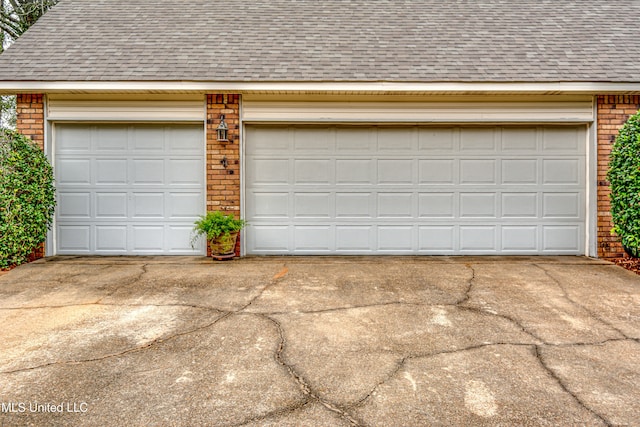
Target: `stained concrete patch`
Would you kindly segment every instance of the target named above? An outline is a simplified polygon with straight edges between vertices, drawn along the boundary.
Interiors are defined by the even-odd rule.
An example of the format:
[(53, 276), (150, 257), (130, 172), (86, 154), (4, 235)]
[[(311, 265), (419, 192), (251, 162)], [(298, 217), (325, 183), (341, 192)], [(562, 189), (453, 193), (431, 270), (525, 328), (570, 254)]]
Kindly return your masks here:
[[(475, 276), (469, 299), (464, 305), (479, 309), (489, 313), (497, 313), (514, 319), (526, 329), (547, 343), (556, 344), (579, 343), (593, 343), (622, 337), (619, 332), (599, 320), (582, 307), (572, 302), (554, 279), (548, 276), (544, 270), (534, 265), (522, 264), (511, 265), (508, 269), (498, 264), (475, 265)], [(577, 265), (577, 270), (584, 267)]]
[(366, 425), (428, 425), (491, 426), (536, 425), (540, 426), (581, 425), (598, 426), (604, 424), (599, 418), (583, 407), (572, 397), (562, 389), (555, 379), (543, 368), (537, 359), (531, 346), (496, 345), (465, 351), (411, 359), (391, 378), (379, 386), (361, 406), (354, 410), (357, 417)]
[(71, 304), (84, 304), (97, 302), (119, 288), (129, 286), (138, 280), (145, 272), (144, 265), (73, 265), (42, 263), (35, 263), (20, 266), (7, 275), (0, 277), (0, 308), (67, 306)]
[(473, 273), (468, 267), (452, 268), (448, 263), (421, 262), (396, 264), (388, 263), (384, 268), (366, 263), (328, 265), (320, 268), (315, 264), (297, 261), (287, 263), (288, 271), (273, 285), (268, 287), (259, 299), (248, 310), (254, 312), (300, 312), (317, 311), (398, 302), (440, 304), (453, 304), (463, 297)]
[(343, 405), (352, 404), (362, 399), (382, 380), (397, 368), (397, 364), (406, 356), (431, 354), (462, 349), (492, 343), (535, 343), (534, 339), (525, 333), (516, 325), (506, 319), (451, 306), (429, 306), (398, 304), (307, 314), (274, 315), (286, 332), (286, 344), (284, 356), (321, 396)]
[(292, 407), (302, 406), (306, 400), (299, 386), (274, 357), (280, 346), (279, 333), (273, 322), (253, 315), (241, 315), (224, 318), (210, 327), (191, 334), (178, 336), (142, 350), (98, 361), (75, 364), (60, 364), (41, 369), (3, 375), (0, 384), (0, 396), (19, 402), (85, 402), (89, 410), (85, 413), (45, 413), (3, 414), (0, 423), (7, 425), (74, 425), (93, 426), (116, 425), (190, 425), (234, 425)]
[(115, 302), (123, 302), (141, 304), (190, 304), (209, 307), (225, 311), (233, 311), (241, 309), (261, 293), (262, 289), (271, 283), (272, 277), (283, 267), (279, 265), (272, 265), (261, 263), (251, 263), (243, 264), (235, 262), (190, 265), (187, 275), (179, 264), (154, 264), (148, 265), (146, 274), (134, 285), (120, 288), (115, 293), (104, 299), (104, 303)]
[(546, 364), (579, 399), (613, 425), (628, 426), (637, 425), (640, 419), (640, 400), (638, 394), (638, 389), (640, 382), (640, 343), (633, 341), (627, 340), (606, 343), (600, 345), (545, 348), (541, 351), (541, 355)]
[(569, 298), (586, 309), (595, 316), (620, 331), (628, 337), (640, 339), (640, 285), (629, 288), (629, 282), (637, 281), (638, 275), (614, 265), (596, 265), (582, 266), (579, 272), (562, 266), (550, 265), (542, 265), (541, 267), (562, 286)]
[(87, 360), (104, 357), (138, 348), (178, 333), (186, 332), (211, 323), (222, 316), (220, 312), (187, 307), (127, 306), (81, 305), (68, 307), (19, 310), (0, 310), (0, 324), (12, 326), (3, 332), (3, 338), (0, 342), (0, 372), (5, 372), (62, 362)]

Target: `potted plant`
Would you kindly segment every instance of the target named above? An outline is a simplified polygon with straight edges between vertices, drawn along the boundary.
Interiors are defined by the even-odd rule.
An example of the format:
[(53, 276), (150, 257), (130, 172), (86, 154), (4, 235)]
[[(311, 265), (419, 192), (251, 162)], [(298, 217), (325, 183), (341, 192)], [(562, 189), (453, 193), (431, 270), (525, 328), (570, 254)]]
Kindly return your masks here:
[(614, 226), (611, 232), (619, 236), (625, 252), (632, 257), (640, 257), (640, 111), (629, 118), (620, 130), (612, 148), (609, 168), (607, 176), (611, 187), (611, 213)]
[(245, 221), (241, 219), (237, 219), (232, 215), (225, 215), (219, 211), (212, 211), (201, 217), (195, 221), (191, 239), (191, 244), (194, 248), (196, 242), (201, 236), (205, 236), (210, 246), (213, 259), (220, 260), (225, 260), (232, 259), (235, 255), (235, 249), (238, 233), (246, 225)]

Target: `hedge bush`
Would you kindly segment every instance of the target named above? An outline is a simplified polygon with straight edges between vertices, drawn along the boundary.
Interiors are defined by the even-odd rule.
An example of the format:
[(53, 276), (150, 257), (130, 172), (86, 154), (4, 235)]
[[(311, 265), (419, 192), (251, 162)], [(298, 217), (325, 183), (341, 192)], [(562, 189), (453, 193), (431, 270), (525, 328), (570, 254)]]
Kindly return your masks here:
[(45, 240), (47, 232), (52, 224), (55, 205), (55, 194), (53, 170), (42, 150), (29, 139), (12, 130), (0, 129), (0, 270), (26, 262), (33, 251)]
[(611, 187), (611, 213), (614, 226), (611, 232), (620, 236), (621, 244), (636, 256), (640, 255), (640, 111), (634, 115), (630, 117), (620, 130), (612, 149), (607, 177)]

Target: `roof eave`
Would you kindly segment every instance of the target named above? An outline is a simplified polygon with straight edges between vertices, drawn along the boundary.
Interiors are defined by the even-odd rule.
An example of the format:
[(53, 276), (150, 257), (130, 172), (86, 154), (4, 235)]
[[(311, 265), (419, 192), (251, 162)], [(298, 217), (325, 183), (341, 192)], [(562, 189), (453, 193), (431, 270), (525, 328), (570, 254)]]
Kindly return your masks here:
[(232, 81), (192, 82), (170, 81), (0, 81), (0, 94), (31, 93), (145, 93), (149, 92), (158, 93), (296, 93), (306, 92), (321, 93), (403, 94), (410, 93), (441, 94), (640, 94), (640, 82), (426, 82), (258, 82), (236, 82)]

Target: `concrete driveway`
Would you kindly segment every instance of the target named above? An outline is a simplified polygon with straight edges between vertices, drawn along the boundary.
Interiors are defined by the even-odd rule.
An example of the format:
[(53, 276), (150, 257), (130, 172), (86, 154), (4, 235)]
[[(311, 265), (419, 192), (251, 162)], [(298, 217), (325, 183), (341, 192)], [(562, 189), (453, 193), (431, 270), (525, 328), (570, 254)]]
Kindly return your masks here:
[(28, 425), (137, 426), (306, 426), (543, 425), (640, 425), (640, 277), (606, 262), (573, 257), (250, 258), (217, 264), (203, 258), (141, 258), (52, 258), (26, 265), (0, 276), (0, 426)]

